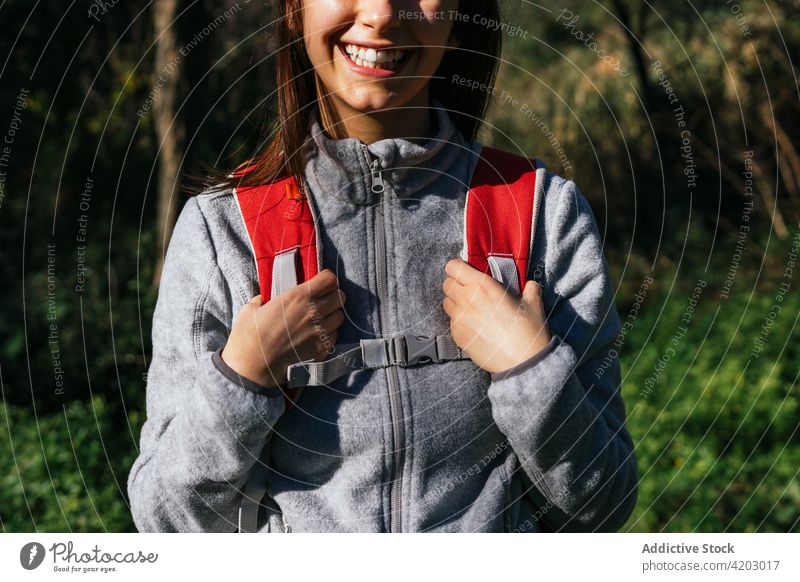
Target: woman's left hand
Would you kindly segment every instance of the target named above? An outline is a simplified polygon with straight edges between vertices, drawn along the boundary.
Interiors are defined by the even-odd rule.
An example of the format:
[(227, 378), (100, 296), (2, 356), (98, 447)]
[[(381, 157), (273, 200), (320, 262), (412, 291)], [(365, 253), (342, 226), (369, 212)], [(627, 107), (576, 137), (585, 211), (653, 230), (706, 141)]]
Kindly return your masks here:
[(492, 373), (505, 371), (533, 356), (544, 348), (552, 338), (547, 326), (541, 296), (541, 287), (534, 281), (527, 281), (521, 298), (516, 298), (491, 276), (476, 269), (461, 259), (451, 259), (445, 266), (445, 272), (449, 275), (444, 281), (442, 286), (445, 296), (443, 307), (451, 320), (450, 330), (454, 341), (480, 368)]

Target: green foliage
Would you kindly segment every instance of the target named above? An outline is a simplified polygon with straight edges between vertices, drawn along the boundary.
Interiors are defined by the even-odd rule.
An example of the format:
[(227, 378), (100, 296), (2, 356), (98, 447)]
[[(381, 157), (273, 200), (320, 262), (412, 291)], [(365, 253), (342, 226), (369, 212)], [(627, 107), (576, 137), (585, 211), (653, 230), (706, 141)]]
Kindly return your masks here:
[[(119, 423), (119, 418), (102, 395), (83, 401), (73, 401), (65, 405), (62, 410), (45, 415), (37, 415), (33, 410), (11, 405), (0, 404), (0, 492), (1, 523), (4, 531), (13, 532), (98, 532), (135, 531), (127, 504), (126, 482), (129, 469), (136, 455), (136, 449), (131, 446), (129, 427)], [(129, 411), (130, 431), (138, 435), (142, 422), (141, 411)]]
[[(564, 2), (547, 10), (524, 4), (506, 9), (508, 19), (528, 33), (504, 38), (504, 53), (488, 123), (482, 132), (483, 142), (544, 159), (549, 169), (575, 181), (597, 209), (602, 222), (608, 218), (610, 243), (620, 248), (633, 230), (639, 251), (682, 243), (681, 237), (663, 237), (675, 209), (690, 209), (714, 229), (722, 222), (737, 224), (744, 193), (743, 152), (754, 151), (757, 192), (779, 192), (777, 216), (765, 194), (755, 198), (755, 218), (766, 228), (774, 220), (782, 238), (781, 220), (792, 225), (800, 222), (800, 177), (780, 167), (800, 168), (796, 136), (800, 120), (800, 102), (796, 91), (797, 63), (791, 59), (800, 44), (800, 20), (790, 2), (771, 2), (769, 11), (758, 0), (710, 3), (616, 0), (600, 2)], [(696, 184), (691, 187), (684, 174), (687, 164), (681, 149), (683, 131), (689, 131)], [(672, 92), (672, 102), (654, 65), (657, 61)], [(683, 126), (679, 125), (675, 108), (684, 108)], [(537, 114), (534, 120), (524, 112), (523, 105)]]
[[(628, 425), (636, 443), (640, 470), (640, 495), (636, 510), (626, 527), (633, 531), (735, 531), (798, 531), (800, 516), (800, 488), (797, 480), (800, 457), (800, 407), (796, 345), (800, 294), (786, 293), (782, 302), (776, 301), (777, 287), (749, 291), (747, 274), (741, 273), (728, 300), (720, 298), (720, 288), (705, 287), (688, 325), (683, 321), (693, 289), (684, 287), (669, 293), (662, 287), (649, 294), (622, 351), (623, 391), (629, 416)], [(769, 328), (764, 350), (753, 356), (755, 343), (775, 303), (782, 307)], [(672, 272), (662, 279), (671, 280)]]

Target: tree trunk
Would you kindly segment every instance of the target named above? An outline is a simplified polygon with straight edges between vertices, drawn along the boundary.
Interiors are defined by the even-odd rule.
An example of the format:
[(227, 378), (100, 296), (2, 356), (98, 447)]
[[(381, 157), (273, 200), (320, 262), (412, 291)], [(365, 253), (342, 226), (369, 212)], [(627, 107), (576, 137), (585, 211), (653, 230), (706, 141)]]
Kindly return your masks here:
[(644, 11), (641, 7), (638, 31), (633, 30), (634, 25), (628, 9), (622, 0), (612, 0), (614, 11), (617, 15), (624, 35), (627, 41), (629, 53), (633, 59), (641, 90), (642, 99), (645, 109), (649, 113), (653, 112), (654, 102), (653, 90), (648, 75), (648, 69), (642, 47), (644, 40)]
[(174, 21), (175, 17), (177, 0), (155, 0), (153, 4), (153, 13), (155, 34), (157, 38), (154, 75), (154, 85), (157, 89), (153, 102), (154, 127), (159, 145), (158, 153), (157, 228), (156, 234), (157, 244), (157, 262), (154, 274), (153, 285), (157, 287), (160, 281), (166, 250), (174, 227), (176, 211), (176, 203), (174, 199), (180, 165), (183, 136), (183, 128), (175, 117), (177, 92), (177, 86), (181, 76), (177, 55), (177, 28)]

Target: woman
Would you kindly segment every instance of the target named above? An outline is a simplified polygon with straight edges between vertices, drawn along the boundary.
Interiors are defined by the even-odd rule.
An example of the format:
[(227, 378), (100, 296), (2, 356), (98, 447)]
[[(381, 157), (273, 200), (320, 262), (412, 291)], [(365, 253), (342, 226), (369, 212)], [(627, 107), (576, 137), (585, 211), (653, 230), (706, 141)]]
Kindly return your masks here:
[[(255, 527), (259, 531), (616, 531), (631, 514), (637, 496), (637, 466), (620, 391), (620, 369), (612, 344), (621, 329), (594, 215), (575, 184), (549, 172), (543, 175), (533, 253), (522, 298), (513, 297), (488, 274), (458, 258), (464, 247), (464, 199), (482, 149), (473, 139), (492, 91), (475, 92), (453, 84), (452, 79), (470, 78), (492, 89), (501, 42), (499, 34), (478, 23), (500, 20), (495, 1), (426, 0), (422, 12), (400, 11), (402, 2), (345, 0), (278, 2), (284, 18), (279, 29), (278, 85), (280, 114), (273, 142), (242, 171), (220, 177), (219, 186), (189, 200), (181, 212), (167, 253), (153, 325), (153, 357), (147, 384), (147, 419), (141, 435), (141, 451), (128, 479), (134, 521), (141, 531), (238, 531), (245, 484), (258, 468), (266, 493)], [(235, 189), (256, 186), (287, 175), (298, 177), (312, 206), (323, 252), (319, 274), (264, 302), (259, 294), (258, 271)], [(401, 334), (432, 336), (449, 332), (466, 358), (434, 364), (354, 371), (324, 386), (306, 387), (301, 394), (287, 389), (287, 368), (291, 363), (328, 358), (330, 345)]]

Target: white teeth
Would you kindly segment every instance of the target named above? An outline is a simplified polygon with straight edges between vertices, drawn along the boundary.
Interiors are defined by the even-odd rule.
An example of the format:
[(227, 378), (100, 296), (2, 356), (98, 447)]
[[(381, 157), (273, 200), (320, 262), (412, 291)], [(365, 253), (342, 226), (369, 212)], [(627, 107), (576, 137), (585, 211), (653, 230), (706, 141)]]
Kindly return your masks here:
[(405, 50), (379, 50), (372, 48), (360, 47), (356, 45), (348, 44), (344, 46), (345, 51), (356, 64), (360, 66), (375, 68), (379, 64), (383, 68), (394, 70), (397, 64), (405, 55)]

